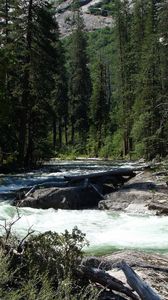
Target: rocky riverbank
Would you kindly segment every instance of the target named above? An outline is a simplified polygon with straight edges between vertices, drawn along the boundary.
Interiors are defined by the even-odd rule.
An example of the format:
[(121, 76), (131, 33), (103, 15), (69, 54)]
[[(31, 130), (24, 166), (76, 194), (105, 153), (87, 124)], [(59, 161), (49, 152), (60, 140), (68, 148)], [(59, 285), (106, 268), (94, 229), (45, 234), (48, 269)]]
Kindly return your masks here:
[(149, 169), (137, 173), (136, 176), (131, 179), (122, 187), (117, 191), (113, 193), (108, 194), (106, 199), (100, 201), (98, 205), (99, 209), (104, 209), (116, 211), (124, 211), (128, 213), (138, 213), (142, 214), (151, 213), (159, 215), (162, 214), (168, 214), (168, 187), (166, 181), (166, 177), (164, 173), (152, 173)]

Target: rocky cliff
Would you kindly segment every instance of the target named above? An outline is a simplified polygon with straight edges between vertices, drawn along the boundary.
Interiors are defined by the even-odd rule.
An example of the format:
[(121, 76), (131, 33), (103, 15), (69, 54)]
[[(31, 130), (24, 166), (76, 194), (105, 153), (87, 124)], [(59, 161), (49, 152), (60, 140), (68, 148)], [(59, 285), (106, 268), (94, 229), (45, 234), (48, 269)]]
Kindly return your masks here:
[[(85, 26), (87, 31), (92, 31), (98, 29), (107, 27), (111, 27), (113, 23), (112, 17), (111, 16), (107, 16), (97, 15), (91, 14), (90, 9), (91, 7), (94, 8), (94, 6), (102, 2), (101, 0), (81, 0), (81, 6), (80, 10), (83, 17)], [(58, 3), (55, 4), (56, 8), (56, 15), (60, 30), (62, 36), (66, 36), (70, 34), (73, 28), (73, 14), (71, 6), (72, 2), (72, 0), (67, 0), (63, 1), (58, 6)]]

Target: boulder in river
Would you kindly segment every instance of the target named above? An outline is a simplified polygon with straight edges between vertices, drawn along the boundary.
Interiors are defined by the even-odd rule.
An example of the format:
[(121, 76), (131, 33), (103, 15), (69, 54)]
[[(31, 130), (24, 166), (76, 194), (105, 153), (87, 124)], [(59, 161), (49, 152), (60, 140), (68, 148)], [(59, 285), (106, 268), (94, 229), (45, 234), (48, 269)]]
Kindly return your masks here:
[[(100, 201), (100, 196), (93, 188), (89, 187), (77, 186), (79, 187), (73, 187), (57, 188), (53, 187), (51, 188), (45, 188), (36, 190), (27, 197), (25, 198), (26, 199), (18, 200), (14, 203), (22, 207), (29, 207), (46, 209), (50, 208), (59, 209), (75, 209), (92, 208), (97, 206), (99, 201)], [(97, 187), (97, 189), (101, 189), (99, 188)]]
[(133, 170), (127, 169), (114, 169), (114, 170), (89, 174), (79, 175), (64, 176), (64, 182), (61, 182), (62, 187), (57, 187), (57, 182), (44, 183), (36, 186), (31, 187), (29, 192), (25, 193), (24, 191), (18, 192), (18, 196), (14, 202), (15, 205), (22, 206), (26, 206), (36, 208), (41, 208), (48, 209), (46, 208), (65, 209), (80, 209), (98, 207), (98, 202), (106, 197), (103, 195), (109, 191), (114, 190), (136, 175)]

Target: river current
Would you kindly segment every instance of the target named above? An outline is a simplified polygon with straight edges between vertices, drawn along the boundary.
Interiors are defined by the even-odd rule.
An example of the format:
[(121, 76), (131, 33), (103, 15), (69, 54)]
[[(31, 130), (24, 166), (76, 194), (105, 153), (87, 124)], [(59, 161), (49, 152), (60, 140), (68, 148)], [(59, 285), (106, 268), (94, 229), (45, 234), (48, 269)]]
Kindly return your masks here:
[[(158, 252), (163, 252), (168, 253), (168, 217), (164, 216), (145, 215), (121, 213), (116, 213), (108, 211), (100, 211), (95, 209), (89, 210), (61, 210), (47, 209), (47, 210), (28, 208), (18, 208), (21, 218), (13, 227), (13, 231), (20, 236), (24, 236), (31, 225), (36, 233), (51, 230), (61, 233), (66, 229), (70, 231), (76, 226), (87, 235), (86, 237), (89, 242), (89, 247), (85, 250), (92, 254), (101, 254), (109, 253), (114, 250), (125, 249), (134, 249)], [(7, 176), (2, 174), (0, 177), (0, 224), (4, 225), (4, 222), (11, 222), (16, 219), (17, 215), (16, 208), (11, 205), (12, 196), (14, 191), (22, 187), (30, 186), (34, 184), (46, 181), (54, 181), (52, 180), (63, 181), (64, 175), (73, 174), (79, 174), (109, 170), (116, 167), (115, 163), (105, 162), (85, 161), (57, 162), (45, 167), (41, 170), (28, 173)], [(117, 166), (123, 167), (134, 167), (134, 163), (117, 163)], [(0, 226), (1, 232), (3, 230)]]

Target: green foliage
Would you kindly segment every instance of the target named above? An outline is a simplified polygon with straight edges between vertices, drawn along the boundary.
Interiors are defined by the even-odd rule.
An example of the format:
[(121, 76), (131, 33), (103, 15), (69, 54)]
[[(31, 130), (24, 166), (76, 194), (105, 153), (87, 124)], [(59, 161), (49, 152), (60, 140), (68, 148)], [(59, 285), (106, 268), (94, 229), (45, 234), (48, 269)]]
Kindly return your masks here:
[(107, 136), (107, 138), (105, 140), (104, 146), (100, 149), (99, 154), (101, 157), (108, 158), (123, 158), (122, 145), (122, 134), (121, 130), (119, 130), (115, 132), (111, 138), (111, 136)]
[(9, 257), (5, 255), (2, 249), (0, 249), (0, 270), (1, 274), (0, 281), (0, 290), (2, 294), (2, 290), (3, 286), (5, 286), (12, 277), (13, 276), (12, 271), (10, 275), (9, 273)]
[[(83, 299), (95, 299), (98, 294), (96, 290), (90, 285), (81, 281), (78, 277), (77, 270), (83, 255), (82, 250), (87, 243), (85, 239), (85, 235), (80, 232), (77, 228), (73, 228), (71, 235), (67, 230), (64, 234), (60, 234), (49, 232), (35, 236), (31, 236), (26, 242), (24, 252), (19, 256), (13, 253), (12, 255), (12, 249), (17, 249), (18, 245), (18, 240), (10, 234), (8, 241), (6, 241), (6, 236), (1, 237), (0, 256), (0, 269), (1, 273), (0, 282), (0, 297), (6, 300), (19, 300), (23, 299), (28, 300), (48, 300), (55, 299), (60, 300), (67, 299), (72, 300)], [(11, 251), (7, 254), (5, 245), (7, 245)]]
[(78, 8), (75, 12), (74, 17), (76, 27), (72, 34), (71, 52), (70, 61), (70, 66), (69, 87), (70, 109), (71, 135), (71, 144), (80, 144), (82, 147), (86, 145), (86, 141), (88, 132), (88, 116), (89, 104), (91, 89), (90, 75), (89, 70), (87, 65), (88, 61), (86, 50), (87, 45), (84, 25), (83, 20), (80, 15)]
[(104, 1), (97, 3), (89, 7), (90, 14), (91, 13), (95, 15), (98, 15), (107, 16), (111, 15), (113, 10), (113, 1), (109, 0), (104, 0)]
[[(2, 134), (0, 145), (3, 154), (2, 161), (6, 160), (6, 155), (16, 152), (13, 158), (17, 156), (17, 161), (18, 165), (30, 165), (41, 159), (46, 157), (46, 153), (49, 131), (52, 125), (51, 110), (52, 114), (57, 115), (57, 109), (60, 116), (60, 109), (58, 105), (53, 107), (52, 91), (57, 89), (58, 81), (54, 78), (58, 78), (64, 82), (58, 86), (60, 90), (66, 94), (66, 89), (62, 87), (65, 85), (65, 73), (63, 67), (62, 49), (60, 44), (58, 26), (55, 20), (55, 13), (51, 4), (45, 1), (20, 1), (7, 1), (2, 2), (0, 9), (4, 15), (4, 21), (2, 25), (3, 37), (0, 41), (0, 47), (2, 54), (2, 63), (4, 66), (4, 71), (0, 76), (0, 81), (3, 81), (3, 87), (1, 95), (0, 127)], [(62, 103), (65, 113), (66, 109), (66, 97), (64, 97), (64, 104)], [(59, 101), (57, 92), (55, 102)], [(49, 151), (48, 156), (53, 152)], [(52, 149), (51, 145), (48, 149)], [(61, 75), (64, 71), (64, 76)], [(66, 117), (64, 112), (63, 117)]]
[[(79, 155), (93, 155), (106, 157), (113, 156), (123, 156), (129, 157), (133, 152), (136, 157), (143, 156), (149, 159), (158, 156), (167, 156), (168, 137), (167, 133), (168, 127), (168, 72), (167, 1), (136, 0), (131, 3), (127, 0), (101, 1), (90, 8), (94, 14), (99, 13), (113, 16), (114, 21), (113, 28), (106, 28), (87, 33), (79, 9), (81, 3), (74, 1), (72, 8), (75, 15), (70, 22), (74, 25), (73, 34), (60, 41), (58, 25), (55, 20), (55, 6), (46, 1), (35, 1), (1, 0), (0, 7), (2, 17), (0, 43), (0, 118), (0, 130), (1, 134), (0, 147), (0, 164), (29, 165), (34, 164), (55, 154), (62, 157), (74, 158)], [(56, 4), (63, 2), (58, 0)]]
[(93, 135), (95, 142), (94, 153), (97, 157), (99, 149), (104, 145), (104, 140), (106, 136), (108, 128), (109, 119), (110, 105), (110, 99), (111, 95), (109, 89), (108, 91), (109, 83), (109, 79), (107, 71), (107, 65), (100, 60), (95, 67), (95, 72), (93, 82), (93, 89), (90, 106), (91, 134)]

